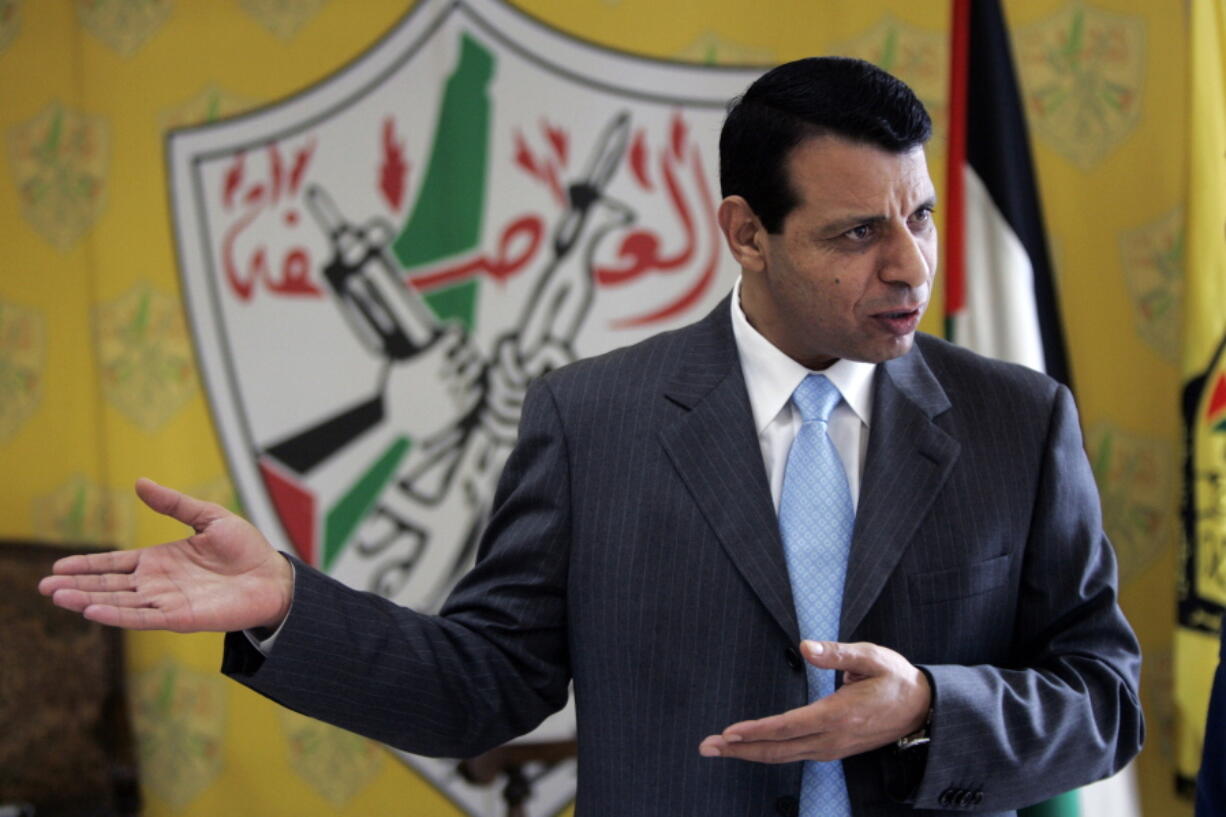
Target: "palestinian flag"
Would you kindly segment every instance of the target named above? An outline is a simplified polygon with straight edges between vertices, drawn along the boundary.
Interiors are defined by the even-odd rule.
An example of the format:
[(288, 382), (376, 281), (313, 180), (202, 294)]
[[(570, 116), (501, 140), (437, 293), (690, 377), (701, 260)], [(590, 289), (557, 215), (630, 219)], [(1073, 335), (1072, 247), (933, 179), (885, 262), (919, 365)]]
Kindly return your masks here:
[(1014, 361), (1047, 373), (1065, 384), (1070, 383), (1050, 261), (1009, 41), (998, 1), (955, 0), (953, 18), (946, 235), (946, 332), (949, 339), (988, 356)]
[[(998, 0), (954, 0), (953, 19), (946, 227), (946, 331), (948, 339), (985, 355), (1026, 365), (1071, 386), (1051, 266), (1022, 106), (1005, 22)], [(1024, 810), (1025, 817), (1135, 817), (1140, 813), (1131, 766), (1118, 776)]]

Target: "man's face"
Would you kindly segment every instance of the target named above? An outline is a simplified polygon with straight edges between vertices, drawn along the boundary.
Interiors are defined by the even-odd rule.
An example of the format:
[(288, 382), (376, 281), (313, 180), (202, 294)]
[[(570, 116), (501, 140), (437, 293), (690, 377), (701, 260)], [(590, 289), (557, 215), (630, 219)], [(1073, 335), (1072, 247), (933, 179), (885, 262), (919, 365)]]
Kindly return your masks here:
[(749, 207), (736, 196), (721, 204), (721, 222), (743, 269), (741, 303), (751, 324), (786, 354), (811, 369), (822, 369), (837, 359), (880, 362), (905, 354), (911, 347), (916, 327), (929, 301), (936, 269), (937, 237), (932, 217), (935, 196), (922, 147), (898, 154), (829, 135), (809, 139), (794, 148), (785, 164), (798, 204), (786, 217), (778, 234), (768, 234), (750, 212), (746, 222), (724, 208)]

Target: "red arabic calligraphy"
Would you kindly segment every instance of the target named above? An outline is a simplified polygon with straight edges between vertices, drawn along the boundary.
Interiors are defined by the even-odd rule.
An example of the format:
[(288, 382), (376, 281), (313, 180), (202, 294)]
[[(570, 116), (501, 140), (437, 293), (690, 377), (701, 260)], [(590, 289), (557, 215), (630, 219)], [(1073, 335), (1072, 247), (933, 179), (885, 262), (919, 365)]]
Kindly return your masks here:
[[(662, 151), (658, 164), (668, 201), (683, 231), (684, 241), (680, 250), (670, 255), (662, 251), (663, 242), (657, 232), (640, 228), (631, 231), (623, 237), (615, 256), (622, 263), (598, 266), (593, 272), (599, 286), (610, 287), (627, 284), (651, 272), (675, 274), (692, 268), (699, 246), (699, 218), (708, 235), (707, 256), (692, 286), (672, 301), (642, 314), (613, 321), (614, 329), (648, 325), (670, 319), (686, 311), (697, 303), (715, 279), (721, 251), (720, 236), (715, 211), (699, 147), (690, 143), (684, 120), (678, 112), (674, 117), (670, 131), (669, 148)], [(641, 130), (635, 137), (627, 157), (634, 178), (641, 188), (650, 192), (654, 187), (648, 175), (648, 151), (644, 134)], [(689, 177), (697, 191), (696, 201), (689, 200), (678, 178), (678, 167), (683, 167), (688, 155)]]
[(475, 257), (439, 270), (413, 276), (411, 282), (416, 289), (424, 291), (478, 274), (485, 273), (497, 280), (503, 281), (521, 270), (537, 254), (544, 232), (544, 226), (540, 217), (533, 215), (525, 215), (513, 221), (505, 227), (500, 237), (496, 255), (492, 256), (480, 253)]
[(309, 143), (292, 151), (288, 165), (275, 142), (266, 148), (266, 177), (249, 179), (246, 154), (239, 152), (223, 178), (222, 205), (227, 212), (237, 210), (238, 214), (223, 234), (221, 252), (225, 280), (232, 291), (241, 301), (250, 301), (259, 285), (278, 295), (318, 297), (323, 294), (311, 279), (311, 261), (309, 251), (303, 246), (291, 246), (282, 253), (275, 274), (265, 236), (248, 230), (264, 214), (280, 215), (286, 227), (295, 228), (300, 220), (297, 205), (299, 191), (314, 153), (314, 142)]
[(539, 156), (532, 151), (521, 132), (515, 131), (515, 162), (519, 167), (548, 188), (559, 206), (566, 206), (568, 201), (560, 180), (560, 173), (568, 165), (568, 137), (565, 131), (542, 121), (541, 128), (551, 149), (551, 155)]

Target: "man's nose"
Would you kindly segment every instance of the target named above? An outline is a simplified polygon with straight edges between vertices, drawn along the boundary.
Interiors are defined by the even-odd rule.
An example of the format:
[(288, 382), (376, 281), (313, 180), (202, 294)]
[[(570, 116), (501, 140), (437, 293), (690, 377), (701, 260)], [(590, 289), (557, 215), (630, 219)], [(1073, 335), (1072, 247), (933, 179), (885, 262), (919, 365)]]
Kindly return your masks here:
[(882, 258), (880, 274), (883, 281), (903, 285), (913, 289), (917, 289), (930, 283), (934, 272), (931, 259), (935, 258), (935, 252), (926, 253), (931, 237), (924, 235), (917, 235), (906, 229), (897, 229), (891, 237), (886, 252)]

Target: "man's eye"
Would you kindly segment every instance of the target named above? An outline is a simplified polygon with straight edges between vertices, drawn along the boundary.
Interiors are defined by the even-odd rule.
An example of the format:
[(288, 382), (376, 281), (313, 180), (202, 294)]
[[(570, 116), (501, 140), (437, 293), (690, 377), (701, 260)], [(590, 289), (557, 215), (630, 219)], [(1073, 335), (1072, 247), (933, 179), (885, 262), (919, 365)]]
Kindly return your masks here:
[(912, 222), (919, 225), (925, 225), (931, 222), (933, 211), (929, 208), (922, 208), (912, 215)]
[(872, 235), (872, 227), (869, 225), (859, 225), (847, 231), (843, 235), (854, 240), (864, 240), (868, 238)]

